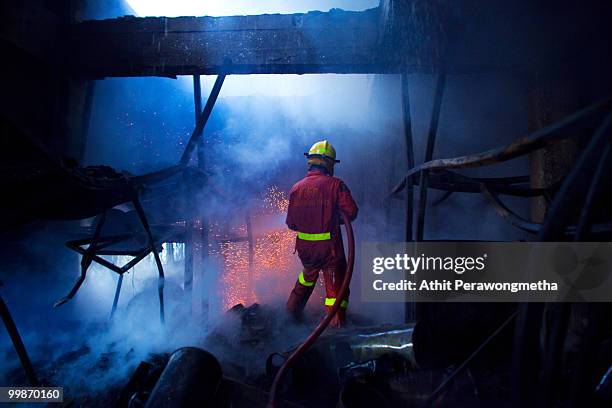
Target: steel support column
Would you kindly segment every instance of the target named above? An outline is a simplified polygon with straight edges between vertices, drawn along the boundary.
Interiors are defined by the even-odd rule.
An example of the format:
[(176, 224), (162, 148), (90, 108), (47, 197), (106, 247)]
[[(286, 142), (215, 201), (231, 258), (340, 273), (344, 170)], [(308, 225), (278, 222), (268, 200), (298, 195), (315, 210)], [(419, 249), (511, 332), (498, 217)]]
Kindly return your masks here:
[[(409, 84), (407, 71), (403, 71), (401, 75), (402, 104), (403, 120), (407, 164), (409, 169), (414, 167), (414, 154), (412, 128), (410, 109)], [(407, 189), (406, 218), (405, 239), (407, 242), (413, 240), (413, 219), (414, 215), (413, 184), (408, 182)]]
[[(209, 244), (208, 240), (209, 226), (208, 217), (200, 212), (199, 221), (198, 219), (199, 228), (195, 233), (194, 238), (198, 249), (200, 274), (201, 278), (204, 280), (205, 270), (208, 260)], [(197, 166), (201, 173), (206, 173), (206, 162), (205, 141), (203, 132), (203, 128), (197, 143)], [(200, 76), (198, 75), (194, 75), (194, 96), (195, 100), (196, 114), (202, 111)], [(205, 310), (208, 308), (208, 300), (207, 295), (203, 292), (202, 309)], [(219, 93), (213, 97), (216, 99)], [(197, 83), (197, 94), (196, 91), (196, 81)]]
[[(218, 97), (226, 75), (218, 75), (203, 110), (201, 106), (201, 84), (199, 75), (193, 75), (194, 91), (194, 100), (196, 120), (195, 127), (181, 157), (180, 164), (187, 167), (193, 152), (197, 146), (197, 164), (200, 171), (205, 172), (205, 155), (203, 135), (203, 131)], [(190, 220), (186, 220), (187, 233), (185, 249), (186, 275), (186, 283), (189, 275), (191, 276), (190, 291), (192, 287), (193, 271), (193, 224)], [(201, 266), (203, 268), (207, 262), (208, 250), (208, 222), (203, 216), (199, 222), (200, 229), (197, 238), (200, 244)], [(208, 302), (207, 295), (203, 292), (202, 308), (207, 310)], [(191, 244), (188, 248), (188, 239), (191, 240)], [(187, 258), (190, 253), (192, 258)], [(188, 273), (188, 268), (192, 269)]]
[[(409, 85), (408, 72), (404, 69), (401, 75), (402, 107), (402, 112), (407, 164), (409, 169), (414, 167), (414, 151), (411, 119), (410, 106)], [(413, 241), (414, 202), (414, 188), (413, 183), (408, 183), (406, 190), (406, 210), (405, 233), (405, 242)], [(406, 323), (413, 322), (416, 320), (416, 313), (414, 299), (406, 299), (404, 306), (404, 319)]]
[[(185, 245), (184, 249), (185, 253), (184, 262), (184, 289), (187, 298), (186, 300), (190, 306), (191, 310), (193, 287), (194, 247), (193, 239), (194, 235), (193, 229), (194, 225), (194, 220), (190, 219), (185, 219)], [(195, 126), (197, 129), (202, 109), (201, 98), (201, 84), (199, 75), (193, 75), (194, 103)], [(198, 160), (200, 153), (200, 143), (201, 137), (198, 135)], [(195, 208), (195, 197), (192, 196), (190, 206)]]
[[(433, 108), (428, 134), (424, 163), (426, 163), (432, 160), (436, 139), (443, 96), (446, 79), (446, 72), (442, 71), (438, 74), (436, 84)], [(423, 170), (420, 175), (419, 188), (420, 186), (419, 203), (417, 210), (416, 241), (422, 241), (424, 234), (425, 216), (427, 199), (428, 179), (428, 170)]]

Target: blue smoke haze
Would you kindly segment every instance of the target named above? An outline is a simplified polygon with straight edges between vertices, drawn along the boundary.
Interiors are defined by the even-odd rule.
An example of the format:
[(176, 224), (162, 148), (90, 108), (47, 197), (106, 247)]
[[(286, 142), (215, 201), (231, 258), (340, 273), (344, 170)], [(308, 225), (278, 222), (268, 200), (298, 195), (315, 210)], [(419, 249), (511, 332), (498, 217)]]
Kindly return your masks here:
[[(273, 184), (285, 191), (306, 172), (302, 153), (315, 141), (326, 138), (335, 145), (340, 161), (335, 174), (346, 181), (360, 207), (360, 215), (354, 227), (358, 241), (402, 240), (404, 235), (405, 198), (393, 199), (386, 208), (385, 197), (406, 171), (399, 79), (396, 75), (265, 75), (257, 76), (228, 76), (205, 132), (207, 169), (210, 183), (229, 193), (231, 200), (210, 191), (197, 196), (202, 213), (220, 214), (234, 222), (246, 205)], [(76, 299), (56, 310), (50, 305), (69, 289), (77, 275), (79, 258), (63, 246), (63, 239), (58, 236), (63, 224), (47, 224), (39, 231), (3, 250), (13, 254), (0, 274), (5, 286), (2, 290), (37, 367), (52, 373), (49, 363), (65, 353), (87, 347), (88, 351), (50, 376), (59, 384), (87, 393), (123, 383), (138, 362), (153, 352), (169, 352), (182, 345), (204, 345), (211, 327), (220, 326), (230, 332), (236, 328), (223, 313), (210, 312), (211, 326), (203, 325), (198, 307), (192, 317), (182, 299), (182, 259), (166, 262), (168, 330), (161, 330), (157, 316), (156, 271), (151, 260), (145, 260), (125, 277), (117, 318), (110, 324), (108, 318), (117, 276), (101, 268), (93, 267)], [(86, 165), (104, 164), (139, 175), (177, 163), (195, 122), (190, 76), (175, 80), (164, 78), (131, 78), (97, 80), (91, 126), (82, 163)], [(452, 157), (501, 146), (527, 133), (526, 95), (518, 80), (507, 74), (449, 76), (443, 104), (435, 158)], [(499, 219), (479, 195), (454, 194), (440, 206), (428, 208), (426, 235), (427, 239), (514, 239), (525, 238)], [(434, 79), (431, 75), (410, 75), (410, 93), (417, 164), (422, 160), (432, 103)], [(402, 305), (361, 304), (359, 292), (359, 256), (352, 289), (351, 310), (373, 319), (377, 323), (394, 323), (402, 320)], [(294, 2), (284, 1), (253, 4), (243, 12), (290, 12), (322, 7), (323, 2)], [(4, 331), (0, 330), (0, 352), (4, 361), (0, 368), (0, 383), (5, 384), (16, 375), (18, 363)], [(492, 168), (473, 170), (467, 174), (492, 176), (528, 174), (527, 159)], [(208, 282), (199, 282), (195, 292), (210, 291), (212, 306), (220, 273), (213, 263), (206, 266)], [(83, 18), (105, 18), (130, 12), (126, 7), (98, 8), (91, 3)], [(273, 344), (277, 351), (289, 347), (303, 335), (304, 328), (293, 328), (282, 344)], [(336, 1), (332, 6), (371, 8), (371, 1)], [(507, 201), (519, 213), (528, 214), (528, 200)], [(210, 92), (214, 78), (202, 78), (204, 98)], [(224, 350), (213, 350), (223, 360), (237, 357)], [(441, 192), (431, 191), (429, 198), (433, 201)], [(275, 307), (280, 310), (285, 299), (278, 299)], [(277, 2), (280, 8), (267, 10), (267, 6)], [(260, 355), (251, 359), (255, 362), (263, 364)], [(247, 7), (247, 2), (229, 2)], [(268, 282), (272, 289), (278, 282)]]

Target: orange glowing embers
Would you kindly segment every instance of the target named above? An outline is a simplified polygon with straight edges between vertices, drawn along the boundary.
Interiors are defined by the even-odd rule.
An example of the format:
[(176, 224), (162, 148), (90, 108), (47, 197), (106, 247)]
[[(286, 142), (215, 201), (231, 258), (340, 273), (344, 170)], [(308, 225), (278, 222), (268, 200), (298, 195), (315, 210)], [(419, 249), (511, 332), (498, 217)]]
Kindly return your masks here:
[[(237, 226), (230, 227), (226, 225), (224, 233), (215, 234), (220, 238), (219, 255), (222, 268), (220, 279), (222, 299), (222, 308), (226, 310), (238, 303), (248, 305), (254, 302), (265, 303), (273, 303), (286, 297), (292, 286), (299, 269), (299, 262), (294, 254), (295, 233), (287, 229), (284, 221), (288, 205), (288, 199), (285, 193), (276, 186), (271, 186), (266, 192), (253, 206), (250, 215), (253, 238), (253, 250), (252, 265), (249, 265), (249, 248), (246, 213)], [(223, 239), (224, 235), (233, 239)]]

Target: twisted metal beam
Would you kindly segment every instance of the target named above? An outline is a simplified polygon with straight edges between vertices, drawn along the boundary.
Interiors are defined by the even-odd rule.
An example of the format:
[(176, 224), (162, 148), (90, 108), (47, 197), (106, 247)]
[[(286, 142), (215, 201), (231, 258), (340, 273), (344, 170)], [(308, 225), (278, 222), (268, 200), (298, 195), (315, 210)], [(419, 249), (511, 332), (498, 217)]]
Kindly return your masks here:
[[(497, 214), (512, 225), (526, 232), (537, 235), (542, 230), (543, 224), (532, 222), (518, 215), (507, 207), (499, 198), (497, 193), (489, 189), (489, 187), (483, 184), (481, 187), (481, 191), (486, 200), (493, 208)], [(595, 234), (604, 234), (612, 231), (612, 223), (600, 223), (591, 225), (591, 232)], [(581, 227), (572, 225), (564, 228), (563, 235), (568, 236), (575, 236), (580, 228)]]
[[(498, 177), (492, 178), (484, 178), (470, 177), (446, 170), (437, 170), (429, 174), (429, 187), (434, 189), (452, 192), (481, 193), (481, 185), (485, 184), (490, 190), (500, 194), (525, 197), (539, 196), (556, 189), (556, 185), (545, 188), (533, 188), (518, 186), (516, 184), (525, 184), (529, 182), (529, 176)], [(414, 175), (411, 179), (413, 183), (418, 183), (419, 181)]]
[(512, 225), (522, 230), (532, 234), (537, 234), (540, 230), (542, 224), (531, 222), (521, 217), (506, 207), (496, 194), (492, 193), (485, 184), (481, 184), (481, 192), (488, 202), (494, 209), (497, 214)]
[(390, 195), (395, 195), (403, 190), (408, 183), (409, 177), (425, 170), (472, 168), (495, 164), (519, 157), (569, 138), (579, 138), (589, 134), (589, 130), (593, 130), (593, 123), (599, 123), (612, 107), (612, 99), (607, 99), (580, 110), (553, 124), (539, 130), (510, 144), (500, 148), (492, 149), (479, 153), (452, 158), (431, 160), (410, 169), (399, 183), (393, 189)]

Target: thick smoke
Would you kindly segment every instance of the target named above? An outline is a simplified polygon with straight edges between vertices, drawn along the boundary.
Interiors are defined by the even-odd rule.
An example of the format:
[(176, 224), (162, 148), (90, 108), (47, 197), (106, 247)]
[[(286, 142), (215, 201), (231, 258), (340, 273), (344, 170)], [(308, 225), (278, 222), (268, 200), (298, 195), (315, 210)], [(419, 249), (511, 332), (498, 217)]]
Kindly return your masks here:
[[(51, 309), (52, 303), (64, 294), (73, 282), (78, 269), (78, 257), (63, 248), (63, 237), (56, 232), (62, 226), (55, 224), (50, 228), (34, 232), (17, 243), (4, 246), (3, 253), (10, 275), (3, 272), (2, 279), (5, 283), (2, 294), (20, 330), (36, 371), (44, 383), (64, 386), (67, 395), (89, 405), (104, 406), (112, 405), (114, 399), (140, 361), (152, 359), (154, 355), (162, 355), (184, 346), (196, 346), (203, 347), (213, 352), (236, 378), (246, 373), (231, 370), (242, 362), (249, 376), (264, 372), (261, 357), (276, 351), (283, 351), (300, 340), (309, 330), (307, 325), (297, 326), (282, 316), (271, 320), (270, 329), (277, 332), (283, 327), (283, 335), (271, 336), (271, 340), (257, 348), (243, 347), (239, 316), (219, 311), (204, 318), (202, 310), (186, 301), (187, 297), (182, 289), (182, 271), (181, 246), (176, 247), (170, 256), (168, 244), (162, 253), (166, 278), (165, 300), (166, 304), (166, 325), (160, 325), (157, 292), (157, 272), (152, 259), (147, 259), (125, 275), (118, 311), (111, 321), (109, 316), (117, 278), (115, 274), (99, 266), (91, 266), (85, 283), (75, 299), (58, 309)], [(4, 361), (0, 368), (0, 384), (15, 385), (27, 383), (16, 355), (5, 332), (0, 331), (0, 350)], [(278, 302), (265, 309), (273, 311), (282, 307)], [(215, 278), (215, 272), (209, 269), (206, 274)]]
[[(11, 252), (25, 257), (16, 269), (17, 280), (7, 276), (4, 293), (19, 325), (36, 366), (54, 382), (64, 384), (72, 394), (85, 395), (124, 384), (129, 374), (139, 362), (153, 353), (169, 352), (183, 345), (217, 346), (205, 343), (208, 335), (216, 326), (226, 330), (236, 330), (235, 318), (228, 316), (219, 297), (223, 287), (223, 270), (213, 258), (205, 267), (205, 279), (196, 277), (193, 304), (186, 304), (182, 288), (184, 247), (167, 244), (162, 255), (166, 277), (166, 329), (158, 324), (157, 271), (151, 258), (146, 259), (125, 275), (117, 313), (110, 322), (109, 315), (118, 276), (94, 264), (75, 299), (58, 309), (51, 309), (52, 303), (68, 291), (78, 273), (79, 258), (61, 245), (66, 238), (51, 228), (33, 236)], [(286, 95), (221, 96), (205, 132), (207, 152), (206, 160), (212, 189), (197, 196), (202, 213), (235, 226), (243, 222), (242, 211), (252, 209), (271, 185), (285, 192), (306, 172), (303, 153), (315, 140), (326, 138), (335, 143), (342, 161), (337, 172), (354, 191), (356, 200), (360, 203), (369, 239), (375, 239), (374, 231), (380, 217), (379, 208), (367, 209), (366, 189), (359, 187), (363, 172), (360, 161), (385, 134), (386, 124), (376, 124), (376, 108), (369, 105), (372, 77), (361, 76), (320, 77), (327, 86), (305, 91), (298, 86), (285, 88)], [(90, 134), (84, 164), (104, 164), (136, 174), (159, 169), (176, 162), (193, 125), (193, 100), (188, 88), (189, 80), (176, 81), (165, 79), (109, 79), (98, 83)], [(286, 256), (293, 258), (293, 270), (275, 280), (255, 279), (254, 289), (260, 299), (274, 310), (281, 310), (299, 268), (297, 258), (288, 247)], [(309, 326), (300, 326), (285, 332), (291, 325), (284, 324), (285, 330), (266, 352), (285, 350), (304, 336)], [(17, 360), (9, 346), (8, 338), (3, 337), (2, 342), (9, 364), (3, 366), (3, 384), (20, 378)], [(254, 218), (255, 235), (284, 226), (283, 214), (278, 214), (259, 222)], [(317, 317), (322, 312), (320, 287), (310, 303), (311, 312)], [(236, 353), (220, 348), (215, 350), (221, 359), (231, 360)], [(251, 370), (263, 369), (262, 353), (253, 357)], [(203, 311), (200, 299), (209, 295), (209, 308)], [(307, 83), (317, 83), (317, 78), (309, 77)], [(361, 226), (358, 222), (355, 227), (359, 238)], [(280, 322), (285, 319), (282, 313), (276, 317)], [(232, 77), (227, 82), (230, 94)], [(93, 374), (85, 379), (82, 372)], [(298, 84), (303, 77), (294, 77)], [(354, 310), (361, 309), (356, 301)]]
[[(358, 243), (404, 239), (405, 195), (387, 201), (388, 193), (407, 171), (399, 80), (397, 75), (308, 75), (300, 76), (229, 76), (204, 132), (207, 187), (195, 194), (198, 213), (233, 229), (243, 224), (245, 211), (254, 211), (263, 194), (273, 185), (285, 193), (306, 171), (303, 153), (315, 140), (329, 139), (336, 147), (340, 161), (335, 174), (347, 183), (361, 209), (354, 227)], [(193, 303), (186, 302), (183, 290), (183, 246), (167, 245), (163, 255), (166, 274), (167, 324), (165, 329), (159, 325), (157, 302), (157, 271), (151, 259), (146, 259), (124, 277), (118, 312), (112, 322), (108, 318), (118, 276), (100, 267), (93, 267), (76, 299), (56, 310), (50, 306), (69, 289), (77, 275), (79, 258), (63, 246), (62, 223), (28, 235), (28, 239), (3, 249), (7, 266), (0, 277), (6, 284), (2, 289), (37, 366), (53, 381), (83, 395), (123, 384), (138, 362), (154, 353), (166, 353), (184, 345), (199, 345), (210, 349), (223, 361), (238, 363), (232, 349), (210, 341), (210, 334), (217, 329), (226, 334), (238, 332), (237, 317), (227, 314), (218, 295), (223, 287), (224, 268), (213, 258), (205, 265), (196, 264)], [(176, 164), (194, 125), (191, 79), (134, 78), (98, 80), (85, 157), (81, 161), (86, 165), (105, 164), (137, 175)], [(526, 133), (525, 94), (515, 79), (502, 75), (449, 76), (447, 82), (434, 158), (452, 157), (501, 146)], [(500, 221), (479, 195), (455, 194), (439, 206), (427, 208), (426, 239), (516, 239), (524, 237)], [(308, 326), (289, 326), (280, 310), (300, 267), (291, 248), (287, 249), (296, 269), (284, 276), (255, 280), (255, 291), (275, 313), (282, 334), (263, 351), (253, 352), (251, 370), (263, 369), (262, 355), (291, 347), (307, 332)], [(434, 76), (410, 75), (410, 101), (417, 164), (422, 161), (432, 104)], [(373, 324), (392, 323), (403, 320), (403, 305), (360, 303), (359, 253), (352, 286), (351, 313)], [(7, 385), (19, 377), (18, 362), (3, 331), (0, 340), (6, 363), (0, 368), (1, 382)], [(520, 161), (496, 168), (471, 171), (466, 174), (489, 176), (527, 174), (527, 161)], [(282, 213), (253, 226), (258, 235), (284, 226)], [(310, 303), (311, 313), (320, 317), (319, 292)], [(527, 203), (510, 201), (511, 207), (526, 214)], [(211, 88), (214, 78), (203, 78), (204, 97)], [(430, 191), (430, 203), (442, 193)], [(208, 308), (202, 307), (202, 298), (210, 299)], [(63, 359), (71, 362), (52, 366)]]

